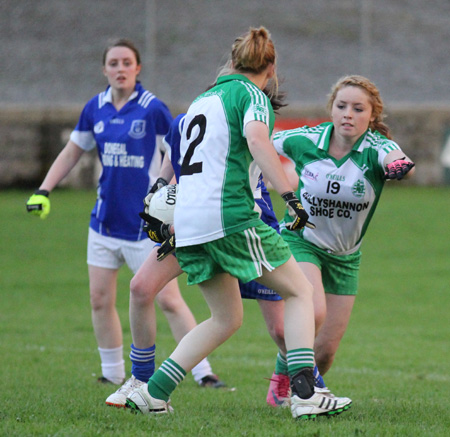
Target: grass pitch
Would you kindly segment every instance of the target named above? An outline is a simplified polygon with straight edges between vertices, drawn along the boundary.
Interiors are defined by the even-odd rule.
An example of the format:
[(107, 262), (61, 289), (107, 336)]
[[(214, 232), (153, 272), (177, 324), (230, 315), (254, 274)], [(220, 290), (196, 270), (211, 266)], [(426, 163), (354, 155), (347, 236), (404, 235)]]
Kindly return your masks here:
[[(236, 391), (199, 389), (189, 374), (171, 398), (176, 414), (164, 417), (145, 417), (106, 407), (103, 400), (115, 389), (95, 382), (100, 373), (99, 358), (91, 325), (86, 260), (86, 245), (89, 214), (95, 199), (95, 192), (58, 190), (51, 194), (52, 211), (48, 219), (43, 221), (25, 214), (25, 202), (30, 193), (19, 191), (0, 192), (1, 276), (0, 337), (1, 371), (0, 436), (168, 435), (173, 436), (449, 436), (450, 364), (448, 315), (450, 308), (450, 244), (448, 218), (450, 214), (450, 189), (409, 187), (400, 183), (386, 188), (362, 248), (363, 254), (360, 289), (351, 320), (334, 365), (324, 379), (334, 393), (353, 398), (353, 406), (350, 411), (332, 419), (322, 418), (309, 422), (294, 422), (288, 410), (274, 410), (265, 404), (268, 381), (275, 364), (276, 348), (269, 337), (256, 302), (245, 301), (244, 325), (233, 337), (210, 356), (213, 370)], [(118, 306), (123, 324), (125, 351), (127, 355), (131, 338), (128, 321), (128, 284), (132, 274), (124, 268), (119, 276)], [(175, 345), (165, 318), (158, 312), (157, 360), (158, 364), (171, 353)], [(199, 321), (208, 317), (208, 310), (197, 288), (186, 286), (183, 276), (180, 280), (184, 296)], [(277, 210), (281, 213), (282, 202), (273, 194)], [(125, 357), (129, 374), (130, 361)]]

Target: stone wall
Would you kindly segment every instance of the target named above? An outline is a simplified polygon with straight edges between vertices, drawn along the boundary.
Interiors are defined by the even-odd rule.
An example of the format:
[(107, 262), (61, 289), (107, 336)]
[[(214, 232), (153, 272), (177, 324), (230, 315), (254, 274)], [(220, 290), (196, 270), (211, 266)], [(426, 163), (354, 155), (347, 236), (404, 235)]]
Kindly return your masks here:
[[(0, 188), (19, 187), (33, 188), (39, 185), (53, 161), (66, 143), (73, 128), (77, 122), (81, 107), (46, 110), (35, 110), (17, 109), (0, 110)], [(387, 110), (388, 116), (386, 121), (391, 128), (394, 138), (408, 155), (416, 162), (417, 166), (415, 178), (408, 183), (423, 185), (440, 185), (446, 182), (441, 156), (443, 146), (446, 135), (450, 132), (450, 107), (423, 107), (396, 107)], [(79, 188), (90, 188), (95, 187), (100, 168), (96, 151), (86, 154), (61, 185)], [(327, 115), (321, 106), (295, 107), (291, 105), (280, 112), (279, 121), (299, 120), (299, 124), (311, 124), (318, 120), (326, 119)], [(170, 108), (174, 115), (187, 110), (184, 106)]]
[[(81, 108), (91, 97), (104, 89), (106, 82), (101, 69), (101, 56), (108, 39), (119, 36), (134, 39), (143, 57), (142, 83), (170, 106), (173, 116), (182, 111), (215, 78), (218, 67), (224, 63), (234, 38), (252, 26), (264, 25), (270, 30), (278, 51), (278, 71), (290, 104), (283, 116), (293, 118), (325, 116), (323, 109), (330, 86), (343, 74), (364, 74), (380, 88), (395, 138), (418, 163), (416, 183), (439, 184), (445, 181), (440, 156), (445, 136), (450, 129), (449, 112), (450, 57), (448, 53), (450, 37), (450, 0), (435, 0), (426, 3), (422, 0), (279, 0), (129, 0), (125, 2), (117, 0), (1, 0), (0, 5), (0, 56), (2, 63), (0, 78), (0, 187), (31, 186), (38, 184), (75, 125)], [(93, 186), (90, 170), (96, 157), (94, 153), (85, 157), (66, 183), (76, 186)]]

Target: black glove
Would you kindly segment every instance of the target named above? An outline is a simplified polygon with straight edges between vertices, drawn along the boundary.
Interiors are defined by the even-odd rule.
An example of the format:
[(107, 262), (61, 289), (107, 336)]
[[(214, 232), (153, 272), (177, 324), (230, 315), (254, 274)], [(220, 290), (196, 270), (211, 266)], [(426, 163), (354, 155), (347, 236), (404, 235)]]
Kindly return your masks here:
[(392, 162), (386, 165), (386, 171), (384, 177), (385, 180), (390, 180), (394, 179), (401, 180), (415, 165), (415, 163), (410, 161), (406, 161), (404, 157)]
[(159, 249), (158, 248), (157, 255), (157, 261), (161, 261), (174, 252), (176, 247), (175, 246), (175, 235), (171, 235), (169, 238), (164, 241)]
[(149, 238), (153, 241), (158, 243), (162, 243), (171, 236), (170, 229), (171, 224), (165, 224), (161, 221), (154, 217), (144, 212), (142, 212), (138, 215), (146, 222), (143, 228), (144, 231), (147, 232)]
[(289, 215), (293, 218), (292, 222), (285, 223), (287, 230), (299, 230), (306, 226), (312, 229), (315, 229), (315, 225), (309, 222), (308, 221), (309, 216), (301, 204), (294, 192), (290, 191), (283, 194), (282, 197), (286, 204), (288, 211)]
[(148, 208), (150, 204), (151, 199), (156, 192), (157, 191), (164, 186), (168, 185), (168, 182), (163, 178), (158, 178), (144, 199), (144, 206), (145, 204), (144, 212), (148, 214)]

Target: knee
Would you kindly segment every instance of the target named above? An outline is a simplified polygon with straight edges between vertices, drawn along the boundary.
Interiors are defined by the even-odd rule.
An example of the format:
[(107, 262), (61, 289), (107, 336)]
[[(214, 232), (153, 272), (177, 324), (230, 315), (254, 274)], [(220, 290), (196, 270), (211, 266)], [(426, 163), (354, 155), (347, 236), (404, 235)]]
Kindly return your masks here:
[(316, 335), (317, 335), (319, 331), (325, 320), (326, 316), (326, 308), (319, 308), (315, 307), (315, 325)]
[(180, 294), (170, 297), (163, 293), (159, 293), (156, 299), (158, 305), (163, 312), (166, 313), (176, 314), (182, 309), (182, 305), (186, 305), (183, 299)]
[(335, 353), (330, 352), (326, 352), (324, 353), (316, 353), (315, 356), (316, 363), (321, 374), (324, 375), (332, 365), (334, 361), (335, 357)]
[(233, 333), (237, 331), (242, 326), (243, 320), (243, 315), (236, 317), (236, 320), (234, 320), (233, 325)]
[(302, 283), (300, 289), (299, 287), (301, 297), (308, 299), (313, 299), (314, 290), (313, 286), (309, 280), (304, 280)]
[(103, 289), (97, 289), (99, 288), (92, 289), (91, 287), (90, 294), (90, 302), (92, 310), (96, 311), (100, 311), (115, 305), (115, 301), (112, 293), (107, 290)]
[(243, 320), (243, 314), (233, 314), (231, 315), (229, 314), (224, 317), (218, 317), (213, 315), (212, 318), (219, 327), (220, 330), (224, 331), (226, 338), (227, 338), (234, 334), (242, 326)]
[(144, 304), (154, 300), (155, 293), (153, 293), (151, 281), (149, 278), (143, 278), (136, 274), (130, 281), (130, 295), (133, 300), (138, 303)]
[(282, 323), (275, 323), (277, 324), (272, 324), (268, 326), (268, 330), (269, 334), (274, 341), (280, 349), (284, 349), (285, 338), (284, 337), (284, 324)]
[(229, 337), (239, 330), (242, 325), (242, 319), (237, 319), (237, 318), (229, 322), (228, 329), (228, 337)]

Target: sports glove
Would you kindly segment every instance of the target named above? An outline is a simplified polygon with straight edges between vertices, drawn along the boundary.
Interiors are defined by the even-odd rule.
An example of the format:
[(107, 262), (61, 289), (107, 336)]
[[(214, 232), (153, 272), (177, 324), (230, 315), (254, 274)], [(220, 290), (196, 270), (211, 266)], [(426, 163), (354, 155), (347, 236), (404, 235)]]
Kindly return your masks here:
[(147, 195), (144, 199), (144, 206), (145, 204), (144, 212), (148, 214), (149, 212), (148, 208), (149, 208), (150, 203), (151, 199), (156, 192), (164, 186), (168, 185), (168, 182), (163, 178), (158, 178), (155, 183), (152, 187)]
[(309, 222), (308, 221), (309, 216), (301, 204), (294, 192), (290, 191), (283, 194), (282, 197), (286, 204), (288, 211), (289, 215), (293, 218), (292, 222), (285, 223), (287, 230), (299, 230), (306, 226), (312, 229), (315, 229), (315, 225)]
[(386, 165), (386, 171), (384, 177), (385, 180), (390, 180), (395, 179), (400, 180), (415, 166), (415, 162), (406, 161), (404, 157), (392, 162)]
[(174, 246), (176, 245), (175, 240), (175, 235), (171, 235), (169, 238), (164, 241), (159, 249), (158, 248), (157, 255), (157, 261), (161, 261), (174, 252), (176, 247)]
[(45, 190), (36, 190), (34, 194), (29, 198), (26, 204), (27, 212), (30, 212), (31, 214), (40, 216), (41, 219), (45, 219), (50, 212), (50, 208), (49, 191)]
[(162, 243), (171, 236), (170, 229), (171, 224), (165, 224), (161, 221), (154, 217), (144, 212), (142, 212), (138, 215), (146, 222), (143, 228), (144, 231), (147, 232), (149, 238), (153, 241), (158, 243)]

